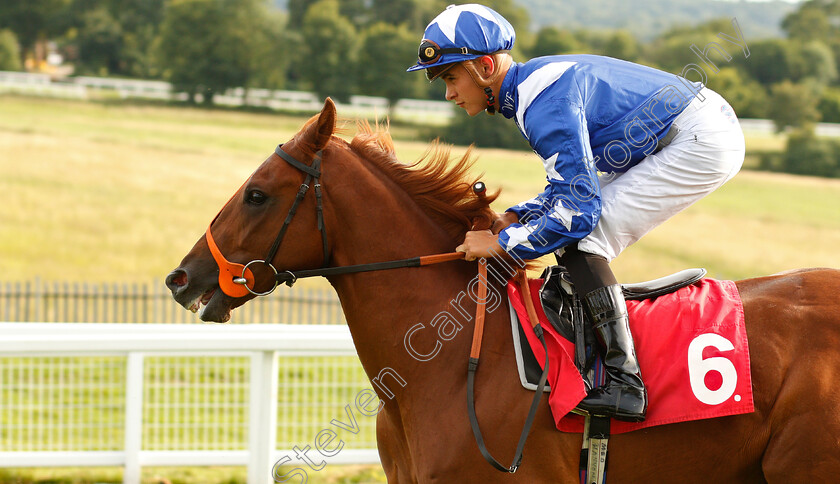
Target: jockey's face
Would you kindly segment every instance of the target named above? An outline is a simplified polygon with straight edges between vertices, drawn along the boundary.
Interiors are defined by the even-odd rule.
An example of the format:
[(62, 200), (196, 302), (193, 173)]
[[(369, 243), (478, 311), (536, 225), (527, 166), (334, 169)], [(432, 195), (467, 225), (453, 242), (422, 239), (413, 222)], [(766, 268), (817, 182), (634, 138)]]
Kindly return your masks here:
[(466, 111), (468, 115), (473, 116), (485, 110), (487, 106), (486, 97), (483, 90), (479, 87), (464, 67), (459, 63), (441, 75), (440, 77), (444, 82), (446, 86), (446, 99), (454, 102)]

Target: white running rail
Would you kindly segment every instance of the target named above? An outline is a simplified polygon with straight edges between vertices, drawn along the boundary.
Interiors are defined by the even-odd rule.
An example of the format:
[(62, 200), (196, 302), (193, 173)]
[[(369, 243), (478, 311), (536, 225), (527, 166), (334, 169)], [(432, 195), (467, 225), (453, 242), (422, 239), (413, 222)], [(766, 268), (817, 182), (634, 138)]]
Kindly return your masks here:
[[(139, 483), (141, 466), (248, 465), (248, 484), (272, 483), (272, 467), (279, 459), (312, 472), (291, 448), (305, 449), (333, 417), (346, 422), (345, 409), (353, 406), (354, 396), (371, 388), (358, 362), (348, 328), (341, 325), (196, 325), (97, 323), (0, 323), (0, 467), (89, 466), (124, 466), (124, 484)], [(323, 459), (313, 450), (305, 458), (320, 463), (379, 463), (374, 441), (375, 419), (355, 413), (360, 431), (342, 436), (342, 452), (332, 451), (333, 457)], [(311, 363), (320, 359), (320, 367)]]

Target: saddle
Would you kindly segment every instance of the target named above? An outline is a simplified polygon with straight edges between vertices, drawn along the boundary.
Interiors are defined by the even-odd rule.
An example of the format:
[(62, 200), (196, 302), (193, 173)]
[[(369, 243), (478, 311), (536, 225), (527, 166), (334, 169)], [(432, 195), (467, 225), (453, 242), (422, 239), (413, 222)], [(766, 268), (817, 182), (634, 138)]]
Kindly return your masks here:
[[(540, 290), (540, 302), (549, 322), (556, 332), (574, 344), (575, 349), (574, 362), (583, 378), (588, 390), (598, 385), (593, 367), (597, 353), (591, 349), (596, 342), (591, 323), (587, 325), (588, 316), (584, 310), (582, 302), (576, 294), (568, 273), (563, 266), (557, 265), (545, 268), (540, 278), (544, 280)], [(626, 300), (638, 300), (653, 299), (698, 282), (706, 275), (707, 271), (701, 268), (693, 268), (684, 270), (664, 277), (644, 282), (622, 285), (623, 293)], [(529, 345), (515, 312), (511, 309), (511, 318), (521, 382), (526, 389), (535, 390), (541, 374), (542, 369)]]
[[(527, 282), (532, 298), (523, 290), (522, 281), (509, 283), (507, 288), (511, 309), (511, 323), (520, 379), (526, 389), (539, 390), (534, 383), (541, 374), (543, 355), (550, 359), (548, 383), (561, 391), (549, 393), (549, 405), (558, 431), (583, 434), (580, 462), (581, 483), (603, 484), (607, 466), (607, 446), (611, 435), (659, 425), (754, 412), (749, 361), (749, 350), (741, 300), (735, 282), (704, 278), (706, 271), (702, 269), (687, 270), (656, 280), (623, 286), (640, 365), (645, 368), (649, 402), (647, 417), (643, 422), (612, 421), (607, 417), (574, 415), (574, 407), (589, 390), (604, 383), (605, 371), (596, 350), (594, 334), (585, 320), (586, 314), (563, 267), (555, 266), (545, 270), (541, 279)], [(544, 338), (535, 344), (535, 332), (528, 332), (532, 325), (519, 322), (533, 319), (532, 311), (526, 311), (523, 303), (529, 296), (533, 300)], [(723, 373), (704, 365), (711, 361), (719, 362), (729, 370)], [(712, 374), (711, 381), (706, 381), (706, 373)]]

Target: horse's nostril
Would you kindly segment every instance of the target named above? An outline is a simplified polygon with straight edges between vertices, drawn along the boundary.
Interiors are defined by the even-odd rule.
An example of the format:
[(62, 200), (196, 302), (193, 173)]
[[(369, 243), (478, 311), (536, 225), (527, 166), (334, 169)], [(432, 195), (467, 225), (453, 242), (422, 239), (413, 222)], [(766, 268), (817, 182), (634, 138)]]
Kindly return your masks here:
[(173, 293), (180, 289), (188, 284), (188, 277), (186, 272), (180, 269), (176, 269), (167, 276), (165, 281), (166, 285)]

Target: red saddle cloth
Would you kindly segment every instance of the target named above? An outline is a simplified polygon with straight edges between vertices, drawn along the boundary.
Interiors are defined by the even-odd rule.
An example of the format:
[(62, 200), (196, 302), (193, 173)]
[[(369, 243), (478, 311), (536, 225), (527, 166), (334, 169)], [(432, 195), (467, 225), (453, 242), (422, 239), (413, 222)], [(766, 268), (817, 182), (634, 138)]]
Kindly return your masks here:
[[(749, 355), (742, 302), (734, 282), (703, 279), (696, 283), (655, 299), (627, 302), (631, 328), (642, 375), (648, 391), (649, 402), (646, 420), (637, 424), (613, 420), (611, 432), (615, 434), (658, 425), (754, 412)], [(558, 334), (547, 320), (539, 300), (540, 279), (530, 280), (532, 299), (543, 329), (550, 357), (548, 381), (550, 385), (549, 403), (558, 429), (565, 432), (583, 432), (584, 417), (569, 413), (585, 395), (583, 381), (573, 362), (574, 344)], [(536, 358), (542, 364), (545, 358), (543, 350), (530, 325), (519, 287), (514, 281), (508, 284), (508, 294)]]

